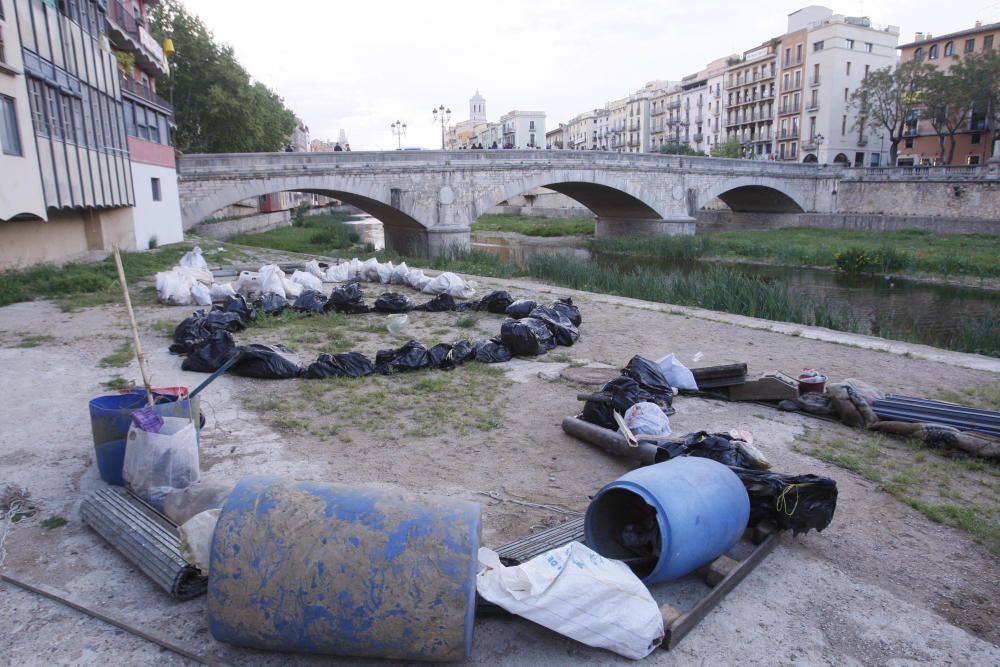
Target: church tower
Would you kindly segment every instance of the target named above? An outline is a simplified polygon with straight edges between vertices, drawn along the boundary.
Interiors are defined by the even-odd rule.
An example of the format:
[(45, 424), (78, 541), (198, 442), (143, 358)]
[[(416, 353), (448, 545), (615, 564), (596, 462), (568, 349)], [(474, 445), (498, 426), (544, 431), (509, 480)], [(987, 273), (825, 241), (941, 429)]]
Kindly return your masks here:
[(470, 98), (469, 107), (469, 119), (475, 121), (486, 121), (487, 119), (485, 109), (485, 99), (480, 95), (478, 89), (474, 96)]

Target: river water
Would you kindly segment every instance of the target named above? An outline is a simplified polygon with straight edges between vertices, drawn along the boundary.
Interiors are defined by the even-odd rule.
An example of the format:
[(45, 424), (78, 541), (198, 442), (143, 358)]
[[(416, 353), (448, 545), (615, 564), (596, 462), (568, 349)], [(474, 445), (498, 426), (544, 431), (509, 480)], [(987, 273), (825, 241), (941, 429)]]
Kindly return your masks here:
[[(848, 312), (862, 333), (878, 333), (877, 323), (900, 336), (931, 342), (954, 333), (959, 322), (980, 316), (988, 310), (1000, 308), (1000, 291), (928, 283), (883, 276), (854, 276), (831, 271), (741, 263), (726, 264), (743, 273), (784, 285), (794, 294), (828, 302), (837, 310)], [(479, 232), (473, 234), (472, 248), (495, 253), (512, 262), (521, 262), (535, 254), (562, 254), (627, 269), (639, 263), (663, 272), (665, 276), (679, 272), (687, 274), (705, 271), (710, 265), (706, 262), (675, 263), (662, 260), (643, 260), (639, 262), (632, 257), (589, 252), (584, 238), (539, 239)]]

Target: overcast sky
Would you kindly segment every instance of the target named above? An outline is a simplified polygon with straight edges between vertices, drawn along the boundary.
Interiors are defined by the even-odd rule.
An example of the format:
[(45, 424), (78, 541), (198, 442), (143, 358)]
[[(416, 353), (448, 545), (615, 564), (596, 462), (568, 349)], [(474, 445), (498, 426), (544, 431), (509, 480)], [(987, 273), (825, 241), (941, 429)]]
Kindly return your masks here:
[[(200, 16), (220, 41), (231, 44), (248, 72), (277, 92), (310, 128), (312, 138), (335, 140), (343, 127), (353, 150), (380, 150), (397, 146), (388, 126), (398, 118), (409, 125), (403, 146), (439, 147), (441, 127), (433, 125), (431, 110), (442, 103), (453, 110), (453, 122), (468, 118), (468, 100), (477, 88), (485, 98), (490, 121), (512, 109), (543, 110), (548, 130), (580, 112), (624, 96), (654, 79), (678, 80), (718, 57), (743, 51), (785, 31), (787, 14), (808, 5), (801, 1), (691, 0), (520, 0), (445, 2), (437, 0), (282, 0), (182, 0), (189, 10)], [(912, 42), (915, 31), (943, 34), (972, 27), (977, 18), (985, 23), (1000, 21), (1000, 0), (848, 0), (828, 5), (835, 13), (869, 16), (875, 24), (900, 26), (900, 43)]]

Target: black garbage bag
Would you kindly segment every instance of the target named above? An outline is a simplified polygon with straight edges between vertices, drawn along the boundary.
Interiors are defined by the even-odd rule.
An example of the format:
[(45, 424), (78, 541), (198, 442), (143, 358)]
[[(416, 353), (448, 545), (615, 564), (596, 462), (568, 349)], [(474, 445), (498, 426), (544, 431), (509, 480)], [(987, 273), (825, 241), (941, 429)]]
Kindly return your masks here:
[(513, 355), (508, 347), (495, 339), (477, 341), (473, 346), (473, 353), (475, 361), (482, 363), (500, 363), (510, 361)]
[(794, 535), (813, 529), (821, 531), (829, 525), (835, 512), (838, 492), (836, 480), (811, 474), (794, 476), (764, 471), (733, 467), (733, 472), (740, 478), (747, 490), (750, 500), (750, 525), (763, 521), (773, 521), (780, 529), (791, 529)]
[(453, 355), (454, 349), (452, 345), (444, 343), (440, 343), (430, 348), (427, 353), (428, 357), (428, 365), (433, 368), (446, 371), (454, 369), (460, 362), (456, 362)]
[(501, 290), (497, 290), (483, 297), (477, 305), (476, 310), (489, 312), (497, 314), (504, 314), (507, 308), (513, 303), (513, 299), (507, 291)]
[(643, 393), (641, 400), (656, 403), (662, 408), (671, 407), (673, 398), (673, 392), (671, 387), (657, 364), (639, 355), (635, 355), (622, 370), (622, 376), (630, 377), (638, 382)]
[(347, 314), (357, 314), (370, 312), (370, 307), (364, 302), (362, 289), (358, 283), (352, 283), (343, 287), (335, 288), (331, 293), (327, 303), (327, 310), (332, 310)]
[(564, 315), (569, 319), (574, 326), (579, 327), (582, 323), (582, 317), (579, 308), (574, 305), (571, 298), (557, 299), (551, 307)]
[(301, 293), (292, 306), (293, 310), (300, 312), (305, 312), (324, 313), (328, 299), (325, 295), (315, 290), (310, 290), (306, 289)]
[(505, 312), (507, 316), (516, 319), (521, 319), (529, 316), (531, 312), (537, 307), (536, 301), (523, 299), (521, 300), (515, 301), (508, 306)]
[(220, 330), (214, 333), (211, 338), (198, 342), (182, 363), (181, 370), (196, 372), (211, 373), (216, 371), (224, 365), (236, 352), (237, 347), (233, 336), (228, 331)]
[(297, 354), (285, 346), (280, 344), (275, 345), (251, 344), (236, 348), (241, 354), (241, 359), (231, 367), (230, 372), (239, 376), (263, 379), (288, 379), (302, 376), (306, 370), (302, 365)]
[(634, 404), (640, 402), (640, 395), (641, 391), (638, 382), (628, 377), (620, 376), (605, 384), (600, 392), (610, 396), (613, 402), (609, 403), (598, 401), (586, 401), (580, 418), (587, 422), (617, 431), (619, 427), (613, 416), (612, 412), (618, 412), (621, 416)]
[(249, 304), (243, 295), (238, 294), (236, 295), (228, 296), (221, 305), (217, 305), (212, 308), (216, 310), (229, 313), (235, 313), (239, 314), (244, 323), (248, 324), (256, 319), (257, 313), (253, 306)]
[(349, 352), (340, 354), (332, 354), (324, 353), (320, 354), (316, 361), (308, 366), (305, 377), (315, 379), (337, 377), (345, 377), (358, 378), (371, 374), (374, 370), (374, 363), (366, 356), (357, 352)]
[(378, 312), (391, 314), (408, 312), (414, 308), (414, 304), (407, 296), (393, 292), (385, 292), (377, 297), (374, 306), (374, 310)]
[(455, 343), (452, 348), (452, 356), (456, 364), (460, 364), (475, 359), (476, 354), (474, 346), (467, 340), (462, 340)]
[(414, 340), (410, 340), (401, 347), (394, 349), (384, 349), (377, 352), (375, 362), (375, 370), (382, 374), (387, 374), (415, 370), (428, 367), (430, 362), (427, 349), (421, 344)]
[(272, 315), (280, 314), (288, 305), (286, 298), (280, 295), (273, 293), (262, 294), (255, 303), (256, 308), (265, 314)]
[(685, 455), (708, 458), (731, 467), (750, 468), (753, 462), (745, 456), (739, 448), (732, 443), (732, 436), (724, 433), (710, 434), (704, 431), (686, 434), (680, 441), (662, 441), (654, 444), (667, 453), (670, 458)]
[(555, 346), (555, 338), (544, 321), (530, 317), (518, 320), (508, 318), (502, 323), (500, 337), (503, 344), (516, 356), (535, 356), (546, 353)]
[(531, 311), (530, 317), (538, 319), (544, 322), (552, 333), (556, 344), (563, 346), (572, 346), (579, 338), (579, 331), (566, 316), (550, 307), (540, 306)]
[(430, 300), (422, 304), (413, 307), (414, 311), (435, 312), (442, 312), (456, 310), (456, 303), (451, 295), (447, 293), (443, 293), (436, 296)]
[(479, 302), (477, 301), (467, 301), (465, 302), (456, 303), (454, 310), (457, 312), (465, 312), (474, 311), (478, 310)]
[(213, 310), (206, 314), (204, 310), (198, 310), (191, 316), (183, 320), (175, 329), (173, 336), (174, 344), (170, 346), (170, 352), (177, 354), (190, 354), (196, 345), (213, 337), (217, 331), (237, 332), (246, 328), (246, 324), (241, 316), (237, 313), (226, 312)]

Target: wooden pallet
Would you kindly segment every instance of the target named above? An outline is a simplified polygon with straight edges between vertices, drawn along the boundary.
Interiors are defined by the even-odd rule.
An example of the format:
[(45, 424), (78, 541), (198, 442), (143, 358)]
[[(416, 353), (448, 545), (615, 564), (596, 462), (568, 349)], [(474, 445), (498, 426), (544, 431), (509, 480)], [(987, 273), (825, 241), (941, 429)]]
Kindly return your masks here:
[[(783, 532), (768, 524), (761, 524), (747, 529), (742, 539), (751, 547), (746, 556), (739, 560), (724, 554), (696, 572), (707, 590), (690, 608), (681, 611), (668, 603), (660, 606), (663, 617), (665, 633), (661, 648), (667, 650), (674, 648), (708, 613), (776, 548)], [(523, 562), (533, 557), (574, 540), (584, 542), (583, 518), (578, 518), (502, 546), (495, 550), (508, 564)], [(503, 612), (500, 608), (480, 599), (477, 613), (485, 616)]]

